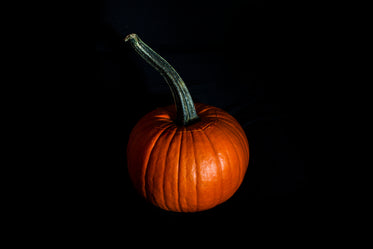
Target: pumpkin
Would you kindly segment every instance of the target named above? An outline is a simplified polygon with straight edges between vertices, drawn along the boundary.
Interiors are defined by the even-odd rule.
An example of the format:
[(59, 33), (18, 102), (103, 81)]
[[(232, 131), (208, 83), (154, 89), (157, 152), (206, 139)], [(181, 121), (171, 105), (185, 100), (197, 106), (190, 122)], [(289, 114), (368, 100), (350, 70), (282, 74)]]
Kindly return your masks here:
[(194, 104), (186, 85), (172, 66), (143, 42), (135, 33), (126, 36), (125, 41), (130, 43), (136, 52), (163, 75), (171, 90), (176, 105), (159, 108), (143, 116), (131, 131), (127, 147), (127, 154), (128, 172), (134, 186), (143, 197), (154, 205), (166, 210), (178, 212), (195, 212), (209, 209), (228, 200), (237, 190), (243, 181), (249, 162), (249, 145), (244, 131), (236, 119), (226, 112), (219, 108), (199, 103)]

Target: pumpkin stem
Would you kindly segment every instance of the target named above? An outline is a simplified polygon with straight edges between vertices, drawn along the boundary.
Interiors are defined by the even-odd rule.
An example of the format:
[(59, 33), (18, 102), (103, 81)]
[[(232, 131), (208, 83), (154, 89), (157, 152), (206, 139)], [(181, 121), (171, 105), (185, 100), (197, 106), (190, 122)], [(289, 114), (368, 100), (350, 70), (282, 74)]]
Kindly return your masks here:
[(154, 68), (160, 72), (165, 79), (171, 90), (174, 101), (176, 106), (177, 114), (177, 122), (183, 125), (187, 125), (192, 123), (198, 120), (199, 118), (195, 109), (194, 103), (188, 90), (184, 82), (176, 71), (167, 61), (154, 51), (147, 45), (135, 34), (130, 34), (125, 37), (125, 42), (129, 42), (136, 52), (148, 63)]

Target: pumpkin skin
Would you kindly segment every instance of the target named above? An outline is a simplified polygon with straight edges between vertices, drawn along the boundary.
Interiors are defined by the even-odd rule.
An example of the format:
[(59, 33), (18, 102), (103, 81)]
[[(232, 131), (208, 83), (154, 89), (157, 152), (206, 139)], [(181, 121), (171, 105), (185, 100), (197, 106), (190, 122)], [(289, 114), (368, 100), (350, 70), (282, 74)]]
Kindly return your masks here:
[(231, 115), (219, 108), (197, 103), (195, 107), (200, 120), (190, 125), (177, 125), (174, 121), (176, 117), (176, 109), (174, 105), (157, 109), (142, 117), (133, 129), (130, 135), (127, 150), (128, 169), (130, 177), (135, 187), (144, 198), (153, 204), (163, 209), (178, 212), (195, 212), (209, 209), (228, 200), (241, 185), (249, 163), (249, 146), (245, 133), (240, 125)]

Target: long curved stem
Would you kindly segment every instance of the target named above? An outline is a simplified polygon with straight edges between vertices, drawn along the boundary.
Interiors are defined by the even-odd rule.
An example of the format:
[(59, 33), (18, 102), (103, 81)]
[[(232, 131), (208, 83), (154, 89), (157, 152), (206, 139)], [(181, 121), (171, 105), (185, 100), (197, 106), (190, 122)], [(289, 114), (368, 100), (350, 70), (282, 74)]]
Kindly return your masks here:
[(175, 102), (177, 113), (177, 122), (183, 125), (187, 125), (199, 119), (193, 101), (189, 92), (184, 82), (176, 71), (167, 61), (154, 51), (147, 45), (135, 34), (130, 34), (125, 37), (125, 42), (129, 42), (134, 49), (144, 60), (161, 73), (161, 74), (165, 79), (171, 90), (173, 98)]

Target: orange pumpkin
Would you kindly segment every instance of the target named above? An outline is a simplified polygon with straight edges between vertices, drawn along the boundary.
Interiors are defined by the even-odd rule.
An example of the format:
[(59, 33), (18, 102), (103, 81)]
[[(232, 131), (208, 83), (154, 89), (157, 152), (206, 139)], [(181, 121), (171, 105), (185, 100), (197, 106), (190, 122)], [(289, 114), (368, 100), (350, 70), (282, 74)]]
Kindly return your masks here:
[(161, 57), (152, 50), (135, 35), (131, 34), (124, 39), (134, 47), (135, 51), (162, 74), (169, 85), (176, 105), (156, 109), (141, 118), (131, 132), (127, 148), (128, 171), (134, 185), (141, 195), (153, 204), (163, 209), (178, 212), (193, 212), (206, 210), (226, 201), (236, 192), (243, 180), (249, 161), (249, 150), (248, 143), (245, 133), (239, 123), (230, 115), (219, 108), (197, 103), (195, 106), (185, 84), (175, 70)]

